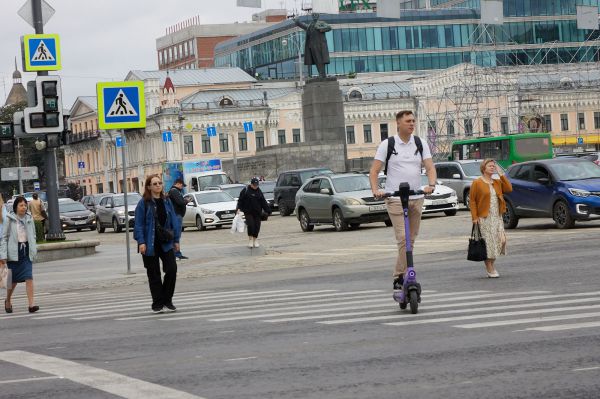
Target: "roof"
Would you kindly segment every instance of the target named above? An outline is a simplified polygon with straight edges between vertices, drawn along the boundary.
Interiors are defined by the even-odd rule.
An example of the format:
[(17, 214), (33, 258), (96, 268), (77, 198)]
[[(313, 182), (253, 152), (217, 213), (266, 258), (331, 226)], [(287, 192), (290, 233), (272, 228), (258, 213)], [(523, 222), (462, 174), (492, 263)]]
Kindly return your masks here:
[(87, 106), (94, 110), (95, 111), (97, 111), (97, 97), (95, 96), (79, 96), (78, 99)]
[(143, 81), (157, 79), (162, 85), (168, 75), (172, 82), (176, 87), (187, 86), (192, 86), (209, 85), (231, 83), (252, 83), (257, 81), (240, 68), (228, 68), (185, 69), (180, 69), (156, 71), (149, 71), (133, 70), (129, 72), (125, 80), (139, 80)]
[(27, 102), (27, 93), (24, 87), (21, 83), (14, 83), (5, 101), (5, 105), (17, 104), (23, 102)]
[(265, 92), (267, 96), (267, 101), (283, 97), (292, 93), (296, 92), (296, 88), (272, 88), (250, 89), (240, 89), (208, 91), (200, 91), (181, 100), (180, 103), (182, 108), (199, 108), (195, 105), (201, 104), (201, 108), (206, 109), (213, 109), (220, 108), (219, 102), (224, 98), (228, 98), (233, 101), (233, 106), (246, 106), (259, 105), (263, 104)]

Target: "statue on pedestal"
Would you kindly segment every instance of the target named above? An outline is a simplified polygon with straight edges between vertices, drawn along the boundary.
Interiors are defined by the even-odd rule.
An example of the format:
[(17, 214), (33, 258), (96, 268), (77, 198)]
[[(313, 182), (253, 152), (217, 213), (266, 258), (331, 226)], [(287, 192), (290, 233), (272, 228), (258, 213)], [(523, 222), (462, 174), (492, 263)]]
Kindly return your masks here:
[(320, 78), (326, 78), (325, 65), (330, 63), (329, 53), (325, 33), (331, 30), (331, 26), (323, 21), (319, 21), (319, 13), (313, 13), (312, 16), (313, 20), (308, 26), (300, 21), (296, 18), (292, 19), (297, 26), (306, 31), (306, 36), (304, 52), (304, 64), (308, 66), (316, 65)]

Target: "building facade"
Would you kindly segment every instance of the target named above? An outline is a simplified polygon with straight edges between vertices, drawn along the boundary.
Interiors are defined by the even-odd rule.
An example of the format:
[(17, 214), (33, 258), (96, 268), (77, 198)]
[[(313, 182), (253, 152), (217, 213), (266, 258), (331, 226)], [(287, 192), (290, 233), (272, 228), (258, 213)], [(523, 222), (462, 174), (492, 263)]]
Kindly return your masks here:
[[(331, 25), (332, 30), (326, 33), (331, 62), (327, 67), (327, 74), (341, 76), (350, 74), (401, 71), (440, 70), (463, 63), (471, 63), (482, 66), (501, 66), (599, 61), (598, 31), (577, 28), (577, 5), (599, 6), (599, 0), (504, 0), (504, 23), (500, 25), (482, 25), (478, 1), (431, 1), (431, 9), (403, 10), (401, 15), (388, 18), (379, 17), (373, 12), (331, 14), (321, 15), (321, 19)], [(266, 79), (290, 79), (299, 77), (298, 54), (303, 53), (304, 32), (291, 21), (284, 21), (273, 26), (221, 43), (216, 47), (215, 65), (239, 67), (251, 74)], [(423, 8), (427, 2), (414, 2), (414, 8)], [(299, 20), (308, 23), (312, 17), (303, 15)], [(304, 75), (307, 69), (301, 65)]]

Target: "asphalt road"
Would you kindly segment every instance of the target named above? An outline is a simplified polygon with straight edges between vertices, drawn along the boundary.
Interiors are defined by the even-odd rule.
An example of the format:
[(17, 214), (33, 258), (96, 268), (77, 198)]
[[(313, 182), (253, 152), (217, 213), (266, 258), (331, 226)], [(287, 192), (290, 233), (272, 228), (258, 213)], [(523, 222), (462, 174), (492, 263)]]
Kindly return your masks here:
[[(299, 235), (303, 245), (294, 245), (293, 219), (281, 218), (281, 231), (265, 229), (264, 245), (274, 245), (271, 236), (279, 236), (280, 248), (257, 262), (285, 262), (287, 258), (301, 259), (301, 266), (208, 277), (180, 279), (174, 301), (179, 310), (173, 314), (149, 315), (149, 294), (144, 284), (77, 290), (48, 289), (37, 297), (43, 311), (33, 316), (26, 313), (23, 295), (14, 300), (15, 314), (0, 316), (0, 398), (262, 398), (598, 398), (600, 387), (600, 274), (598, 270), (598, 245), (600, 234), (598, 223), (585, 224), (575, 230), (557, 231), (545, 220), (531, 220), (510, 234), (509, 255), (497, 261), (501, 279), (486, 279), (483, 265), (465, 261), (464, 245), (455, 244), (465, 236), (463, 222), (469, 218), (464, 211), (455, 218), (426, 218), (415, 260), (419, 279), (425, 291), (418, 316), (400, 310), (391, 298), (391, 271), (394, 260), (391, 248), (371, 245), (393, 245), (390, 228), (373, 227), (340, 234), (320, 227), (314, 235)], [(311, 255), (318, 267), (310, 267)]]

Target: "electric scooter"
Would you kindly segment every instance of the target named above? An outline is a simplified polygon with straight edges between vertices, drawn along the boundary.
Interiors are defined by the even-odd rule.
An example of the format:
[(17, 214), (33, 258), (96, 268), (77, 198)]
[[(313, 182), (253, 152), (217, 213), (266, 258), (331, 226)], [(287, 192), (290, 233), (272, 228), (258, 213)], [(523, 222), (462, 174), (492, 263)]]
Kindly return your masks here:
[(425, 193), (421, 190), (411, 191), (408, 183), (401, 183), (399, 187), (399, 191), (384, 195), (387, 197), (396, 196), (400, 197), (403, 209), (406, 247), (407, 269), (404, 279), (402, 290), (394, 292), (393, 297), (395, 301), (399, 303), (400, 309), (404, 310), (410, 304), (411, 313), (415, 315), (418, 311), (418, 306), (421, 301), (421, 286), (417, 281), (413, 261), (412, 243), (410, 237), (410, 230), (408, 213), (409, 195), (420, 195)]

